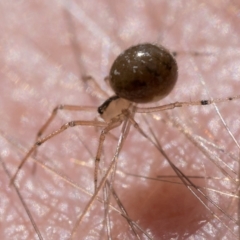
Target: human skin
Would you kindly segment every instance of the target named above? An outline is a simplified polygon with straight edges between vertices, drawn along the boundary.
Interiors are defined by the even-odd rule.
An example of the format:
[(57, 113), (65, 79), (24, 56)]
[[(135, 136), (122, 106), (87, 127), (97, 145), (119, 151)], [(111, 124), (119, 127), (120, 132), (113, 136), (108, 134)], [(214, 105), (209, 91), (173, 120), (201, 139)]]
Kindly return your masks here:
[[(144, 42), (150, 42), (163, 45), (172, 51), (198, 51), (204, 55), (180, 54), (177, 57), (179, 68), (179, 79), (175, 88), (171, 94), (156, 105), (179, 101), (188, 101), (208, 98), (206, 91), (214, 98), (234, 96), (239, 94), (239, 3), (232, 1), (187, 1), (149, 1), (137, 2), (123, 1), (116, 3), (109, 1), (79, 1), (75, 8), (77, 18), (58, 1), (24, 2), (16, 4), (13, 0), (1, 5), (0, 65), (1, 69), (1, 119), (0, 123), (1, 137), (0, 147), (1, 159), (9, 170), (13, 174), (24, 155), (34, 142), (38, 131), (47, 119), (54, 107), (59, 104), (66, 104), (99, 106), (104, 100), (98, 91), (88, 83), (83, 83), (81, 76), (85, 74), (93, 76), (102, 88), (112, 94), (103, 79), (107, 75), (113, 61), (120, 52), (130, 46)], [(16, 181), (24, 200), (30, 211), (43, 239), (68, 239), (76, 221), (91, 197), (77, 188), (77, 185), (93, 193), (93, 176), (94, 162), (100, 130), (88, 127), (76, 127), (45, 143), (38, 150), (36, 159), (44, 162), (58, 173), (56, 174), (29, 160), (20, 172)], [(200, 236), (206, 239), (235, 239), (231, 231), (236, 225), (223, 216), (223, 223), (229, 226), (230, 230), (221, 225), (184, 186), (117, 174), (114, 187), (127, 210), (131, 219), (135, 221), (155, 239), (185, 239)], [(220, 172), (201, 151), (200, 146), (194, 147), (182, 132), (173, 127), (165, 113), (160, 113), (154, 118), (147, 116), (151, 126), (169, 157), (186, 175), (195, 175), (207, 177), (224, 177)], [(198, 106), (168, 111), (170, 115), (186, 124), (191, 136), (200, 136), (221, 147), (226, 154), (207, 145), (208, 150), (216, 151), (226, 163), (237, 169), (238, 165), (226, 155), (238, 156), (239, 149), (224, 128), (213, 107), (209, 106)], [(121, 153), (118, 163), (118, 170), (133, 174), (151, 177), (174, 174), (162, 156), (151, 144), (132, 129)], [(13, 186), (9, 187), (9, 178), (1, 167), (0, 228), (1, 239), (39, 239)], [(76, 239), (99, 239), (103, 212), (103, 203), (96, 202), (92, 209), (78, 228)], [(234, 136), (239, 140), (239, 100), (217, 104)], [(112, 231), (113, 239), (135, 239), (124, 218), (112, 211)], [(46, 131), (49, 133), (68, 121), (79, 119), (84, 120), (94, 119), (98, 114), (74, 113), (59, 113), (55, 123)], [(237, 219), (237, 202), (235, 198), (219, 195), (211, 196), (227, 213)], [(237, 187), (228, 180), (210, 181), (202, 179), (195, 182), (199, 185), (211, 187), (221, 191), (230, 191), (236, 194)], [(107, 167), (116, 147), (116, 142), (111, 136), (107, 136), (103, 158)], [(136, 121), (148, 131), (142, 118), (136, 115)], [(74, 187), (62, 179), (63, 174), (76, 184)], [(206, 88), (200, 83), (201, 78), (206, 82)], [(76, 61), (75, 55), (81, 57), (80, 61)], [(119, 131), (115, 131), (115, 136), (119, 136)], [(90, 149), (90, 154), (82, 142)], [(91, 167), (83, 166), (84, 162)]]

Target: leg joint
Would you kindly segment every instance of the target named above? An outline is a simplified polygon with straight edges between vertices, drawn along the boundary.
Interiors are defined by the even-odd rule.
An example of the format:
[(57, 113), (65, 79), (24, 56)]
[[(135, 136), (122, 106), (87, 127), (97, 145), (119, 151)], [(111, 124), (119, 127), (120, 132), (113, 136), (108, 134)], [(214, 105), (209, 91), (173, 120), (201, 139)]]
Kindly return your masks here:
[(37, 141), (35, 144), (37, 146), (39, 146), (43, 143), (41, 141)]
[(68, 123), (68, 126), (73, 127), (76, 125), (74, 121), (72, 121)]
[(55, 113), (59, 110), (63, 109), (64, 107), (64, 105), (59, 105), (53, 109), (53, 113)]

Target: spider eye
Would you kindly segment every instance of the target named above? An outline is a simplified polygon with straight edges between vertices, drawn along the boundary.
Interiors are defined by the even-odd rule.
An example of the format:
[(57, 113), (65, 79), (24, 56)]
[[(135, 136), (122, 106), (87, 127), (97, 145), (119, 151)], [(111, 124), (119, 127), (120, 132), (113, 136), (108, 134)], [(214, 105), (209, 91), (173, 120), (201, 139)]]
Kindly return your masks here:
[(177, 80), (178, 70), (176, 61), (169, 51), (163, 47), (147, 43), (134, 46), (128, 49), (118, 56), (111, 67), (109, 80), (112, 88), (119, 97), (138, 103), (145, 103), (159, 100), (169, 94), (173, 88)]

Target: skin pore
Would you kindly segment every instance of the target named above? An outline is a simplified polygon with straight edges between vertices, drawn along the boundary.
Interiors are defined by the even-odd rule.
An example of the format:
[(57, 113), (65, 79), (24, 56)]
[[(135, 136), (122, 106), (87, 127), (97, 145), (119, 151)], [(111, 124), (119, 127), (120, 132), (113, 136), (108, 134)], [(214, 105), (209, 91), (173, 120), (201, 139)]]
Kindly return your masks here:
[[(213, 98), (239, 95), (239, 30), (238, 23), (239, 3), (232, 1), (189, 1), (170, 2), (166, 1), (122, 1), (116, 4), (111, 1), (72, 1), (67, 5), (60, 1), (22, 2), (16, 4), (11, 0), (1, 6), (1, 27), (3, 31), (0, 38), (1, 54), (1, 119), (0, 123), (1, 139), (0, 143), (1, 159), (12, 174), (29, 148), (34, 143), (37, 132), (47, 119), (54, 107), (59, 104), (68, 104), (94, 106), (99, 107), (108, 97), (96, 90), (93, 81), (84, 83), (81, 78), (82, 74), (92, 75), (104, 91), (113, 95), (104, 79), (117, 55), (130, 46), (143, 42), (159, 43), (171, 50), (180, 52), (177, 57), (179, 69), (179, 78), (174, 90), (155, 106), (177, 101), (191, 101), (210, 98), (206, 92)], [(209, 239), (234, 238), (231, 232), (236, 226), (223, 213), (222, 222), (228, 225), (229, 230), (216, 220), (199, 202), (186, 187), (176, 184), (156, 181), (157, 177), (175, 175), (162, 155), (132, 127), (122, 151), (118, 163), (118, 170), (114, 187), (131, 218), (156, 239), (186, 239), (191, 236), (202, 236)], [(18, 176), (17, 183), (24, 200), (31, 213), (43, 239), (68, 239), (74, 225), (90, 198), (78, 186), (92, 193), (94, 162), (100, 130), (88, 127), (80, 127), (70, 130), (42, 145), (38, 150), (36, 158), (53, 169), (54, 173), (29, 159)], [(238, 168), (237, 160), (239, 149), (224, 128), (213, 106), (199, 106), (172, 110), (165, 113), (158, 113), (146, 117), (150, 125), (170, 159), (187, 175), (206, 177), (202, 179), (191, 179), (198, 185), (236, 194), (237, 187), (214, 166), (209, 159), (217, 154), (237, 172)], [(1, 195), (0, 199), (1, 218), (0, 235), (1, 239), (29, 239), (38, 238), (14, 187), (9, 187), (9, 178), (1, 167)], [(97, 201), (76, 232), (83, 239), (99, 239), (101, 235), (101, 223), (103, 219), (103, 204)], [(223, 117), (234, 136), (239, 140), (239, 101), (217, 104)], [(123, 217), (111, 210), (112, 236), (118, 239), (136, 239)], [(94, 119), (98, 114), (61, 112), (46, 133), (50, 133), (68, 121)], [(231, 216), (237, 219), (237, 198), (227, 197), (210, 191), (208, 194)], [(107, 168), (116, 147), (115, 136), (119, 136), (119, 130), (113, 130), (113, 136), (107, 136), (104, 152), (100, 165)], [(141, 114), (136, 114), (135, 119), (143, 129), (151, 135), (147, 125)], [(200, 56), (183, 53), (194, 51), (206, 53)], [(199, 145), (204, 142), (208, 152), (208, 157)], [(154, 180), (129, 175), (151, 176)], [(171, 177), (164, 180), (176, 181), (176, 177)], [(220, 178), (220, 180), (211, 180), (207, 177)], [(67, 183), (68, 179), (76, 185)], [(194, 146), (193, 139), (199, 144)], [(199, 140), (200, 136), (207, 141)], [(201, 81), (205, 81), (205, 87)]]

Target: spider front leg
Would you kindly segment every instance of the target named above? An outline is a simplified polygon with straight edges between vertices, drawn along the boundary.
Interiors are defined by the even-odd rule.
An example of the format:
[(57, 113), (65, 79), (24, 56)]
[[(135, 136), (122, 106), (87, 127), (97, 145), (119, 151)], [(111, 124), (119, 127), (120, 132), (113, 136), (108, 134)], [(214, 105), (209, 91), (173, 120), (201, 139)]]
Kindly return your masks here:
[[(109, 98), (109, 95), (102, 89), (98, 83), (92, 76), (88, 75), (84, 75), (83, 77), (82, 75), (82, 80), (87, 83), (88, 88), (88, 90), (90, 86), (92, 90), (93, 89), (91, 92), (92, 95), (96, 96), (101, 99), (105, 99)], [(108, 77), (106, 77), (105, 76), (104, 81), (107, 81)]]
[(95, 193), (97, 189), (98, 173), (100, 158), (102, 154), (103, 144), (105, 139), (105, 135), (109, 133), (109, 131), (121, 125), (122, 121), (122, 119), (120, 118), (113, 118), (108, 124), (101, 132), (100, 136), (99, 141), (97, 152), (95, 159), (95, 163), (94, 178), (94, 191)]
[(52, 121), (53, 121), (57, 114), (59, 110), (76, 111), (96, 111), (96, 108), (94, 107), (83, 106), (69, 105), (57, 105), (53, 110), (50, 116), (45, 123), (40, 129), (37, 134), (36, 139), (36, 143), (39, 140), (44, 132), (48, 127)]
[[(40, 139), (42, 135), (51, 123), (55, 118), (59, 110), (76, 111), (96, 111), (96, 108), (94, 107), (81, 106), (71, 105), (61, 105), (63, 104), (56, 106), (52, 111), (51, 115), (50, 116), (42, 127), (41, 127), (36, 136), (36, 142)], [(37, 153), (37, 149), (36, 148), (33, 152), (33, 157), (36, 157)], [(35, 173), (36, 169), (36, 165), (34, 163), (33, 173)]]
[(30, 156), (39, 146), (48, 140), (57, 135), (61, 133), (71, 127), (80, 126), (89, 126), (102, 127), (106, 127), (107, 125), (107, 123), (99, 121), (80, 121), (76, 120), (78, 121), (72, 121), (67, 123), (63, 125), (57, 130), (53, 132), (45, 137), (35, 142), (33, 146), (30, 149), (22, 160), (17, 169), (15, 173), (10, 181), (10, 185), (12, 185), (12, 184), (15, 180), (19, 171)]
[(222, 98), (208, 99), (196, 101), (182, 102), (176, 102), (160, 106), (154, 107), (143, 108), (141, 107), (136, 107), (136, 113), (150, 113), (163, 111), (172, 109), (177, 108), (179, 108), (187, 106), (203, 106), (210, 105), (214, 104), (219, 103), (240, 99), (240, 95), (236, 95), (236, 96), (224, 98)]

